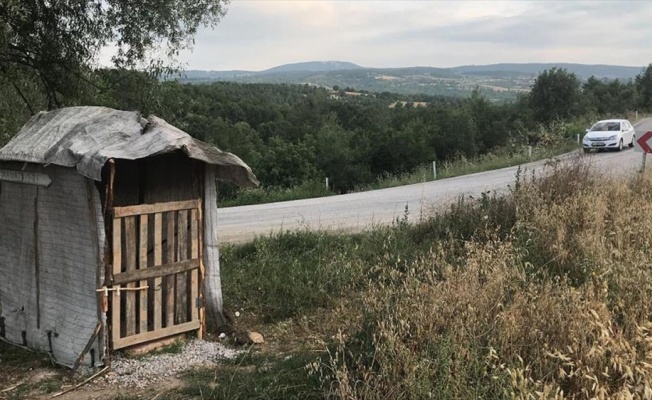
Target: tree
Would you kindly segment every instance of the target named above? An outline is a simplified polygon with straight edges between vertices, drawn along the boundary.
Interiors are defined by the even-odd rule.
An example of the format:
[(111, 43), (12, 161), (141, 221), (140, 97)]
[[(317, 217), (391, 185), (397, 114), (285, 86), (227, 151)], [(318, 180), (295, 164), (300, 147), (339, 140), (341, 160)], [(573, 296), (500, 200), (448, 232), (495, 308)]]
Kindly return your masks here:
[(639, 106), (643, 109), (648, 110), (652, 110), (652, 64), (649, 64), (647, 68), (640, 73), (636, 78), (636, 87), (638, 95), (639, 102)]
[(543, 71), (536, 79), (529, 95), (529, 104), (533, 111), (536, 120), (543, 123), (548, 123), (559, 118), (564, 119), (578, 114), (579, 110), (580, 91), (579, 93), (580, 83), (575, 74), (569, 72), (565, 69), (554, 68)]
[(594, 112), (601, 116), (622, 116), (629, 110), (634, 110), (636, 95), (634, 85), (630, 82), (622, 82), (617, 79), (613, 80), (599, 80), (592, 75), (582, 87), (584, 102), (589, 111)]
[[(1, 0), (0, 5), (0, 76), (4, 76), (13, 81), (20, 78), (37, 83), (47, 99), (47, 108), (56, 108), (73, 99), (89, 84), (94, 84), (88, 74), (93, 68), (100, 50), (108, 46), (114, 46), (117, 50), (112, 60), (115, 67), (122, 69), (144, 68), (156, 75), (166, 70), (168, 64), (161, 59), (151, 56), (152, 50), (163, 51), (167, 59), (173, 61), (181, 49), (190, 47), (194, 35), (200, 26), (215, 26), (224, 14), (227, 0), (162, 0), (156, 1), (110, 0)], [(26, 97), (18, 88), (14, 88), (26, 102)]]
[(354, 132), (343, 129), (338, 122), (335, 115), (329, 115), (320, 129), (316, 134), (314, 139), (315, 159), (316, 165), (323, 175), (329, 178), (332, 188), (338, 192), (345, 192), (352, 189), (357, 185), (371, 179), (368, 166), (363, 163), (364, 155), (360, 153), (360, 149), (355, 145), (356, 137)]
[(28, 119), (37, 110), (45, 106), (48, 103), (40, 93), (37, 86), (32, 81), (21, 79), (10, 79), (0, 74), (0, 147), (3, 147)]

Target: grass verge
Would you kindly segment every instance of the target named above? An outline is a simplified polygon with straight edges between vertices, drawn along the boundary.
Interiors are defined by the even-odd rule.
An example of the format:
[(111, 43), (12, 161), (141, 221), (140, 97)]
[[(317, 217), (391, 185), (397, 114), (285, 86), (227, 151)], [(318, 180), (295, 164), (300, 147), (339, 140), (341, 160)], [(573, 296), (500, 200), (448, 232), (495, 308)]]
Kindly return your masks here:
[[(486, 194), (477, 200), (462, 199), (447, 211), (414, 225), (399, 220), (391, 227), (380, 227), (369, 234), (336, 236), (322, 232), (295, 232), (224, 248), (222, 264), (226, 303), (242, 312), (240, 323), (264, 331), (269, 343), (248, 361), (187, 377), (183, 394), (213, 398), (289, 398), (312, 397), (349, 399), (458, 398), (643, 398), (652, 393), (652, 276), (649, 261), (652, 257), (652, 205), (647, 201), (652, 195), (652, 177), (637, 177), (628, 182), (612, 181), (593, 175), (588, 166), (579, 161), (567, 166), (551, 165), (550, 175), (519, 178), (506, 195)], [(288, 351), (302, 355), (293, 366), (282, 362)], [(259, 374), (270, 360), (274, 360), (270, 375)], [(233, 385), (238, 379), (250, 384)]]
[[(575, 142), (551, 147), (533, 147), (531, 157), (528, 153), (527, 147), (521, 148), (516, 151), (502, 150), (498, 152), (483, 155), (474, 159), (461, 158), (437, 165), (437, 179), (443, 179), (515, 166), (550, 158), (573, 151), (579, 148)], [(433, 165), (420, 166), (414, 173), (381, 178), (373, 184), (361, 187), (357, 191), (373, 190), (405, 185), (433, 181)]]
[(213, 369), (202, 368), (190, 371), (182, 377), (185, 383), (185, 387), (170, 395), (169, 400), (176, 399), (209, 399), (213, 400), (230, 399), (321, 399), (323, 394), (320, 388), (318, 375), (308, 375), (306, 367), (314, 357), (314, 353), (295, 353), (274, 355), (257, 352), (247, 352), (242, 356)]

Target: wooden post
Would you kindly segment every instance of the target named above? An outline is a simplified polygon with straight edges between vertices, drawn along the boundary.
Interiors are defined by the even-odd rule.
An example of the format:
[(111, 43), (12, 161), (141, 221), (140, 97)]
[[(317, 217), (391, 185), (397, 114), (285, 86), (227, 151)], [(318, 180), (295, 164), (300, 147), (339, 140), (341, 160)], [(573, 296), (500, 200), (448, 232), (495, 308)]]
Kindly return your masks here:
[[(165, 326), (169, 327), (174, 324), (175, 282), (175, 277), (171, 275), (166, 277), (165, 308)], [(167, 221), (167, 229), (166, 233), (167, 238), (166, 249), (167, 258), (166, 263), (168, 264), (176, 262), (175, 255), (175, 211), (171, 211), (166, 213)]]
[[(111, 279), (115, 272), (114, 255), (113, 250), (115, 247), (115, 233), (113, 229), (116, 224), (113, 214), (115, 170), (115, 163), (114, 159), (108, 159), (109, 171), (109, 180), (106, 186), (104, 204), (103, 203), (102, 213), (104, 217), (104, 227), (107, 237), (104, 244), (104, 277), (98, 277), (104, 280), (104, 287), (112, 286)], [(115, 315), (112, 310), (116, 307), (116, 299), (113, 294), (110, 299), (107, 291), (104, 291), (102, 302), (103, 319), (101, 315), (99, 319), (105, 322), (104, 330), (101, 334), (102, 340), (99, 340), (100, 344), (100, 353), (104, 355), (104, 360), (107, 365), (111, 365), (112, 359), (110, 349), (116, 337), (119, 339), (119, 312), (116, 326)], [(111, 316), (110, 327), (108, 326), (109, 301), (111, 304)]]
[[(187, 272), (176, 274), (175, 322), (177, 324), (188, 322), (188, 304), (189, 300), (187, 294)], [(177, 231), (177, 261), (184, 261), (188, 259), (188, 248), (187, 244), (188, 226), (188, 210), (179, 210), (177, 214), (178, 218)]]
[[(121, 239), (121, 219), (113, 219), (113, 276), (121, 273), (122, 252)], [(113, 291), (111, 306), (111, 314), (112, 342), (115, 343), (120, 339), (121, 335), (120, 313), (121, 295), (119, 290)]]
[[(136, 240), (136, 230), (135, 217), (131, 216), (125, 218), (125, 234), (126, 266), (126, 272), (131, 272), (136, 270), (137, 259)], [(130, 336), (136, 334), (136, 321), (137, 317), (136, 308), (136, 297), (137, 293), (134, 291), (127, 291), (125, 295), (126, 299), (125, 321), (126, 327), (126, 336)], [(136, 288), (136, 282), (131, 283), (127, 283), (126, 288), (131, 289)]]
[[(162, 278), (159, 277), (154, 279), (154, 293), (153, 320), (154, 330), (159, 330), (162, 326), (162, 319), (163, 315), (162, 306), (162, 295), (163, 291), (162, 284)], [(154, 267), (162, 265), (162, 231), (163, 227), (162, 218), (162, 213), (155, 213), (154, 218)]]
[(198, 331), (198, 339), (202, 339), (206, 329), (205, 308), (204, 290), (205, 276), (205, 270), (203, 258), (204, 254), (203, 244), (204, 236), (203, 209), (203, 204), (201, 198), (197, 209), (198, 213), (198, 247), (199, 269), (199, 285), (198, 289), (199, 291), (198, 295), (199, 301), (199, 319), (200, 325)]
[[(149, 222), (147, 213), (139, 216), (139, 257), (138, 270), (144, 270), (148, 268), (148, 226)], [(139, 293), (139, 306), (138, 333), (143, 333), (148, 331), (148, 290), (141, 290)], [(140, 287), (148, 286), (148, 282), (146, 280), (142, 280), (138, 283)]]
[[(190, 273), (190, 280), (189, 284), (190, 288), (190, 295), (188, 300), (191, 309), (190, 318), (191, 321), (199, 320), (198, 308), (199, 298), (199, 273), (198, 269), (193, 269)], [(192, 209), (190, 213), (190, 259), (199, 259), (199, 217), (197, 209)]]

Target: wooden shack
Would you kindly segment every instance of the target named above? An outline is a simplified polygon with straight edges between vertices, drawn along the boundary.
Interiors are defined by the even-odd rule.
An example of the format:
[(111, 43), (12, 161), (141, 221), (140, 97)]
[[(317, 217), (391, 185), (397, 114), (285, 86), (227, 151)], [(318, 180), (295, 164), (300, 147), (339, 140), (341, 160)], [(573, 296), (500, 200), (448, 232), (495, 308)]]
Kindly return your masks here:
[(0, 152), (0, 339), (50, 354), (57, 363), (71, 367), (80, 365), (95, 366), (108, 363), (112, 351), (189, 332), (202, 336), (207, 320), (220, 323), (222, 302), (217, 241), (216, 180), (229, 181), (245, 187), (259, 184), (249, 167), (236, 156), (199, 141), (155, 116), (144, 118), (138, 113), (99, 107), (72, 107), (36, 114)]

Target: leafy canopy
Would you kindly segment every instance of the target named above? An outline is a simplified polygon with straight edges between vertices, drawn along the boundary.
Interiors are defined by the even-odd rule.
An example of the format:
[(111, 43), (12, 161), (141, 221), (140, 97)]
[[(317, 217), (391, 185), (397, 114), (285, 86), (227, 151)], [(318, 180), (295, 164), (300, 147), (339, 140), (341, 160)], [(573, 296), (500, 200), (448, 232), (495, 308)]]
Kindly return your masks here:
[(529, 94), (529, 102), (535, 118), (538, 122), (548, 123), (556, 119), (567, 119), (577, 114), (580, 94), (580, 82), (574, 73), (569, 73), (566, 69), (560, 68), (551, 68), (553, 69), (543, 71), (536, 79)]
[(636, 78), (636, 82), (639, 99), (639, 104), (642, 109), (647, 110), (652, 110), (652, 64), (649, 64)]
[[(180, 51), (192, 45), (194, 36), (199, 26), (215, 26), (226, 12), (225, 7), (229, 0), (158, 0), (154, 1), (114, 0), (0, 0), (0, 78), (6, 81), (18, 81), (31, 80), (37, 83), (47, 100), (48, 108), (59, 107), (66, 98), (74, 98), (84, 84), (89, 84), (88, 72), (95, 66), (99, 52), (103, 47), (112, 46), (116, 51), (112, 60), (115, 66), (122, 69), (145, 68), (155, 74), (161, 73), (166, 65), (162, 59), (174, 60)], [(15, 84), (14, 88), (26, 102), (25, 93)]]

